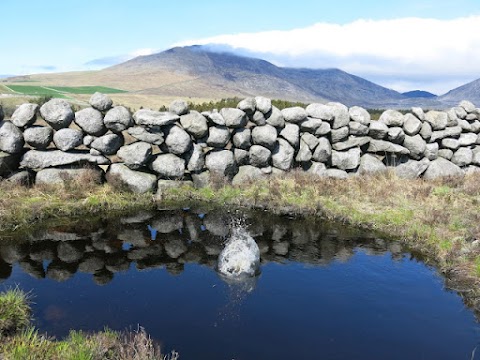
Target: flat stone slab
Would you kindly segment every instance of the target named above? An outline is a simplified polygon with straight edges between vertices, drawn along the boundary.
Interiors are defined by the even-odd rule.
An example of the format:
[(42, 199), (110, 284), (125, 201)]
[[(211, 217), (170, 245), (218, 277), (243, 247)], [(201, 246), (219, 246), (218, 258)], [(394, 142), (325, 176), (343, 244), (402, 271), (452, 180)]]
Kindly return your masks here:
[(94, 156), (87, 152), (82, 151), (74, 152), (64, 152), (60, 150), (42, 151), (36, 150), (32, 150), (25, 153), (21, 161), (20, 166), (25, 168), (36, 169), (60, 166), (78, 163), (87, 162), (100, 165), (106, 165), (110, 163), (108, 159), (102, 156)]

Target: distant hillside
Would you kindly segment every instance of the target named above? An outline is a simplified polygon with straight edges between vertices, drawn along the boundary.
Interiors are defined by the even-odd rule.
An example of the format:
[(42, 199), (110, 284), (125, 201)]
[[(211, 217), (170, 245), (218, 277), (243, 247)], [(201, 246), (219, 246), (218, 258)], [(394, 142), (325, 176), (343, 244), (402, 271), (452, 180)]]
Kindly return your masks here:
[(436, 95), (426, 91), (418, 90), (413, 90), (415, 91), (410, 91), (402, 93), (405, 97), (412, 98), (435, 98), (438, 96)]
[(480, 78), (471, 82), (454, 89), (443, 95), (439, 98), (441, 101), (449, 105), (454, 105), (458, 104), (461, 100), (468, 100), (480, 107)]

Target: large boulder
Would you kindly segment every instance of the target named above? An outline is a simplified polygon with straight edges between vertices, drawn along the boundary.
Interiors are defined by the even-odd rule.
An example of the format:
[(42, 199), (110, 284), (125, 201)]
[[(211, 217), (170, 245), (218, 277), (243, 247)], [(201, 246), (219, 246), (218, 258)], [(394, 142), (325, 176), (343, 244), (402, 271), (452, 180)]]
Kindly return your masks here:
[(118, 186), (118, 185), (127, 187), (131, 191), (137, 193), (141, 193), (154, 192), (157, 184), (157, 178), (155, 175), (143, 172), (135, 171), (130, 169), (126, 166), (122, 164), (113, 164), (110, 165), (106, 174), (107, 183), (108, 182)]
[(478, 139), (478, 135), (474, 133), (463, 133), (465, 134), (461, 134), (458, 140), (459, 140), (460, 146), (469, 146), (477, 144)]
[(392, 153), (406, 155), (410, 153), (410, 151), (404, 147), (400, 145), (385, 141), (372, 139), (369, 144), (367, 151), (371, 153), (382, 153), (380, 154), (388, 153)]
[(94, 156), (87, 152), (82, 151), (72, 152), (64, 152), (60, 150), (43, 151), (35, 150), (30, 150), (23, 155), (21, 163), (21, 166), (25, 168), (37, 169), (75, 164), (89, 163), (101, 165), (105, 165), (111, 163), (108, 159), (102, 156)]
[(307, 119), (300, 124), (301, 131), (305, 132), (309, 132), (313, 134), (315, 134), (317, 130), (321, 127), (324, 122), (320, 119), (313, 118), (309, 117), (307, 117)]
[(203, 149), (200, 144), (193, 144), (192, 150), (189, 154), (187, 162), (187, 167), (188, 171), (193, 172), (199, 172), (203, 170), (205, 165), (205, 158), (204, 154)]
[(126, 107), (122, 106), (115, 106), (106, 113), (104, 119), (104, 123), (107, 128), (115, 132), (120, 132), (125, 130), (132, 126), (133, 126), (133, 121), (130, 112)]
[(225, 120), (222, 116), (218, 111), (213, 111), (213, 112), (206, 114), (209, 123), (213, 123), (213, 124), (221, 126), (225, 126), (226, 125)]
[(404, 143), (403, 142), (405, 138), (405, 134), (402, 128), (398, 127), (390, 127), (388, 131), (387, 136), (388, 141), (398, 144)]
[(56, 147), (60, 150), (64, 151), (68, 151), (73, 149), (83, 144), (83, 131), (75, 129), (68, 128), (64, 128), (57, 131), (53, 136), (53, 141)]
[(333, 150), (331, 160), (332, 166), (342, 170), (354, 170), (359, 166), (360, 162), (360, 158), (361, 152), (359, 148), (354, 148), (347, 151), (337, 151)]
[(271, 113), (266, 114), (266, 120), (267, 124), (271, 125), (277, 128), (284, 128), (285, 126), (285, 120), (281, 112), (277, 107), (273, 106), (270, 112)]
[(189, 112), (189, 108), (187, 102), (183, 100), (179, 99), (172, 101), (169, 106), (169, 112), (180, 116), (188, 113)]
[[(208, 146), (219, 148), (223, 148), (229, 143), (231, 136), (229, 129), (225, 126), (211, 126), (209, 129), (209, 135), (206, 142)], [(239, 129), (242, 131), (246, 131), (248, 129)], [(250, 130), (247, 131), (250, 132)]]
[(361, 124), (360, 122), (351, 121), (349, 124), (349, 133), (350, 135), (359, 136), (364, 136), (368, 135), (369, 131), (369, 126)]
[(290, 107), (292, 108), (288, 108), (281, 110), (281, 112), (286, 122), (295, 123), (299, 123), (303, 121), (307, 118), (307, 115), (306, 110), (300, 107)]
[(271, 151), (267, 148), (259, 145), (252, 145), (252, 146), (249, 151), (249, 159), (250, 165), (261, 168), (266, 167), (270, 165), (270, 160), (272, 155)]
[[(348, 139), (342, 142), (333, 143), (332, 147), (333, 147), (334, 150), (341, 151), (347, 150), (354, 147), (361, 147), (369, 143), (371, 139), (370, 137), (362, 137), (350, 136)], [(326, 141), (325, 137), (320, 139), (325, 139)]]
[(395, 167), (395, 173), (397, 177), (405, 179), (414, 179), (418, 178), (426, 171), (429, 166), (429, 161), (424, 161), (408, 160), (408, 161), (399, 165)]
[(78, 168), (51, 168), (43, 169), (37, 172), (35, 179), (35, 183), (38, 185), (42, 184), (49, 185), (58, 185), (63, 186), (68, 181), (79, 181), (81, 184), (84, 180), (88, 179), (88, 180), (98, 184), (102, 182), (103, 178), (103, 172), (99, 167), (91, 168), (85, 168), (82, 167)]
[(74, 113), (72, 109), (70, 104), (66, 101), (62, 99), (55, 98), (50, 100), (41, 106), (40, 113), (42, 117), (50, 126), (56, 130), (58, 130), (62, 128), (66, 128), (70, 125), (74, 118)]
[(97, 92), (96, 92), (90, 97), (89, 102), (89, 104), (95, 109), (99, 111), (105, 111), (109, 110), (112, 106), (113, 103), (111, 98), (104, 94)]
[(333, 107), (328, 105), (316, 103), (313, 103), (309, 105), (305, 108), (307, 115), (310, 117), (327, 121), (332, 121), (334, 118)]
[(177, 155), (181, 155), (189, 151), (192, 145), (191, 139), (189, 135), (185, 130), (178, 126), (172, 126), (169, 131), (167, 136), (165, 140), (165, 144), (167, 147), (169, 152)]
[(417, 117), (412, 114), (406, 114), (404, 117), (405, 120), (403, 125), (403, 129), (406, 135), (413, 136), (417, 135), (420, 131), (422, 128), (422, 123)]
[(118, 150), (117, 155), (128, 167), (135, 170), (146, 165), (150, 158), (152, 154), (152, 148), (151, 144), (144, 142), (137, 142), (132, 144), (128, 145), (122, 147)]
[(252, 133), (252, 139), (254, 144), (263, 146), (271, 150), (273, 149), (276, 143), (277, 137), (277, 132), (274, 126), (268, 125), (258, 126), (253, 128)]
[(234, 148), (234, 157), (236, 162), (238, 166), (246, 165), (249, 164), (249, 151), (247, 150), (236, 148)]
[(99, 137), (93, 141), (90, 145), (91, 148), (96, 150), (105, 155), (114, 155), (120, 148), (124, 144), (124, 140), (122, 136), (118, 134), (106, 134), (106, 135)]
[(436, 131), (431, 132), (430, 140), (428, 141), (433, 142), (434, 142), (447, 138), (458, 138), (462, 132), (462, 128), (459, 126), (455, 126), (453, 127), (449, 127), (444, 130)]
[(183, 177), (185, 172), (185, 160), (173, 154), (159, 154), (155, 159), (150, 166), (153, 171), (158, 174), (161, 178), (170, 179), (178, 179)]
[(156, 111), (148, 109), (141, 109), (136, 112), (133, 116), (134, 121), (137, 125), (150, 126), (165, 126), (173, 124), (177, 122), (181, 118), (177, 114), (169, 112), (164, 112)]
[(349, 114), (352, 121), (359, 123), (365, 126), (369, 125), (371, 121), (371, 117), (367, 110), (363, 108), (356, 106), (354, 106), (349, 109)]
[(229, 127), (230, 128), (239, 128), (244, 127), (247, 123), (247, 117), (245, 112), (239, 109), (233, 108), (223, 108), (220, 110), (220, 114), (225, 121), (225, 126)]
[(258, 97), (255, 97), (256, 109), (264, 114), (268, 114), (272, 109), (272, 105), (271, 100), (265, 97), (260, 96), (256, 96)]
[(451, 159), (451, 162), (460, 167), (464, 167), (469, 165), (472, 164), (473, 158), (473, 152), (470, 148), (466, 147), (461, 147), (454, 153)]
[(294, 148), (298, 148), (300, 139), (300, 128), (297, 124), (286, 123), (284, 128), (282, 130), (279, 135), (289, 142)]
[(264, 174), (260, 168), (250, 165), (239, 166), (238, 173), (233, 177), (232, 181), (232, 185), (238, 186), (243, 184), (246, 182), (263, 178), (267, 175)]
[(426, 145), (425, 154), (424, 152), (424, 157), (428, 159), (429, 160), (434, 160), (438, 158), (439, 147), (438, 143), (430, 143)]
[(424, 140), (433, 142), (435, 140), (431, 140), (431, 139), (433, 132), (431, 125), (427, 122), (423, 122), (422, 125), (422, 127), (420, 131), (420, 134)]
[(452, 163), (452, 162), (441, 157), (431, 162), (428, 167), (423, 176), (427, 180), (431, 180), (444, 177), (463, 177), (464, 173), (460, 167)]
[(16, 170), (18, 169), (20, 161), (20, 155), (18, 154), (11, 154), (3, 152), (0, 152), (0, 177), (4, 177), (12, 173)]
[(463, 108), (467, 113), (472, 113), (474, 112), (476, 108), (475, 106), (472, 102), (465, 100), (464, 100), (460, 102), (459, 107)]
[(339, 142), (341, 142), (347, 139), (349, 135), (349, 127), (347, 126), (345, 126), (340, 128), (331, 130), (331, 140), (332, 144)]
[(414, 116), (415, 116), (420, 120), (423, 122), (424, 120), (425, 122), (425, 114), (422, 108), (418, 107), (412, 107), (411, 110)]
[(403, 145), (406, 148), (410, 151), (410, 155), (413, 159), (420, 160), (424, 155), (425, 149), (426, 151), (426, 143), (420, 135), (410, 136), (406, 135), (404, 140)]
[(369, 126), (369, 131), (368, 135), (374, 139), (380, 140), (384, 139), (387, 135), (389, 130), (387, 125), (385, 123), (378, 121), (372, 121)]
[(204, 137), (208, 132), (208, 128), (207, 119), (203, 115), (196, 111), (190, 111), (189, 113), (180, 116), (180, 122), (183, 128), (194, 137), (198, 139)]
[(147, 129), (141, 126), (136, 126), (128, 128), (128, 134), (140, 141), (155, 145), (159, 145), (163, 144), (164, 140), (164, 136), (163, 132), (159, 129), (155, 130), (151, 129), (147, 130)]
[(251, 131), (251, 130), (247, 128), (243, 128), (241, 129), (237, 129), (234, 134), (233, 137), (233, 143), (235, 147), (241, 149), (248, 150), (252, 144)]
[(216, 173), (225, 176), (229, 177), (233, 177), (237, 171), (237, 166), (234, 157), (233, 152), (226, 150), (221, 150), (217, 151), (213, 151), (209, 152), (206, 156), (205, 164), (207, 169), (212, 173)]
[(332, 152), (332, 147), (330, 143), (327, 138), (318, 138), (318, 143), (312, 156), (312, 159), (317, 162), (322, 163), (328, 163), (330, 160)]
[(447, 126), (448, 122), (448, 113), (444, 112), (432, 110), (425, 114), (425, 121), (429, 123), (434, 131), (440, 130), (444, 130)]
[(333, 102), (326, 104), (331, 107), (332, 111), (333, 117), (332, 129), (338, 129), (347, 126), (350, 120), (350, 115), (347, 107), (340, 103)]
[(295, 161), (299, 163), (304, 163), (308, 162), (312, 159), (313, 155), (311, 150), (309, 146), (305, 141), (301, 140), (300, 139), (300, 144), (299, 149), (295, 158)]
[(237, 108), (243, 111), (247, 114), (249, 115), (253, 115), (257, 109), (256, 108), (256, 103), (255, 98), (250, 97), (242, 100), (238, 103)]
[(12, 122), (6, 121), (0, 121), (0, 151), (2, 151), (13, 154), (21, 152), (23, 148), (24, 144), (24, 138), (22, 133), (19, 128), (15, 126)]
[(404, 123), (404, 115), (398, 111), (394, 110), (385, 110), (381, 115), (378, 121), (383, 123), (389, 127), (402, 127)]
[(387, 168), (383, 162), (376, 157), (370, 154), (363, 154), (365, 155), (361, 156), (359, 168), (358, 169), (358, 173), (361, 175), (370, 175), (384, 172), (388, 169)]
[(16, 126), (22, 128), (29, 125), (33, 124), (35, 122), (39, 106), (38, 104), (26, 103), (21, 105), (16, 109), (11, 118), (12, 123)]
[(442, 148), (450, 149), (454, 151), (458, 149), (460, 147), (460, 143), (458, 139), (448, 138), (446, 138), (442, 140), (441, 143)]
[(294, 158), (295, 150), (285, 139), (279, 138), (275, 147), (272, 152), (272, 164), (275, 168), (283, 170), (288, 170), (292, 168)]
[(108, 132), (103, 120), (103, 114), (98, 110), (91, 108), (86, 108), (75, 113), (75, 123), (86, 133), (90, 135), (97, 136), (101, 136)]

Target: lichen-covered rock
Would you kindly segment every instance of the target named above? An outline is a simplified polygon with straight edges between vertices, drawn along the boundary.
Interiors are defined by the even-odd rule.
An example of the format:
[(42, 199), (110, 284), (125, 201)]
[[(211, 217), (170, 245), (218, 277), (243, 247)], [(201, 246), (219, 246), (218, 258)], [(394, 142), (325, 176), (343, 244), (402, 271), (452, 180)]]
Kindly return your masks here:
[(424, 153), (426, 149), (426, 143), (420, 135), (410, 136), (407, 135), (402, 145), (410, 151), (410, 155), (413, 159), (420, 160), (424, 155)]
[(248, 115), (252, 115), (255, 113), (256, 109), (256, 103), (255, 98), (250, 97), (242, 100), (238, 103), (237, 108), (243, 111)]
[(164, 112), (156, 111), (148, 109), (141, 109), (136, 112), (133, 116), (136, 125), (151, 126), (164, 126), (171, 125), (177, 122), (181, 118), (177, 114), (169, 112)]
[(218, 151), (213, 151), (209, 152), (206, 156), (205, 164), (207, 169), (212, 173), (216, 173), (225, 176), (229, 177), (233, 177), (236, 173), (238, 171), (234, 156), (232, 151), (226, 150), (220, 150)]
[(31, 127), (26, 129), (23, 134), (26, 143), (34, 148), (41, 150), (46, 149), (53, 139), (53, 129), (50, 127), (37, 126)]
[(98, 110), (91, 108), (86, 108), (75, 113), (75, 117), (74, 121), (84, 132), (90, 135), (97, 136), (101, 136), (108, 132), (103, 120), (103, 114)]
[(128, 145), (122, 147), (118, 150), (117, 155), (125, 164), (125, 165), (134, 170), (139, 168), (145, 166), (149, 160), (152, 154), (152, 148), (151, 144), (144, 142), (137, 142), (132, 144)]
[(474, 133), (462, 133), (458, 139), (459, 141), (460, 146), (469, 146), (477, 144), (478, 139), (478, 135)]
[(307, 118), (307, 115), (306, 110), (300, 107), (290, 107), (292, 108), (288, 108), (281, 110), (281, 112), (286, 122), (295, 123), (299, 123), (303, 121)]
[(422, 108), (418, 107), (412, 107), (411, 112), (412, 110), (413, 115), (415, 115), (421, 122), (425, 121), (425, 114)]
[(312, 158), (313, 154), (310, 148), (306, 142), (302, 140), (300, 140), (300, 146), (295, 159), (296, 162), (301, 163), (309, 162)]
[(185, 160), (173, 154), (159, 154), (155, 159), (150, 166), (153, 171), (158, 174), (161, 178), (168, 179), (178, 179), (183, 177), (185, 172)]
[(460, 102), (459, 107), (463, 108), (467, 113), (471, 113), (475, 111), (475, 106), (472, 102), (465, 100), (464, 100)]
[(329, 123), (324, 121), (321, 122), (323, 123), (319, 126), (315, 132), (315, 135), (319, 137), (321, 136), (325, 136), (331, 133), (331, 127)]
[(194, 137), (198, 139), (206, 136), (208, 132), (208, 128), (207, 119), (197, 111), (190, 111), (189, 113), (180, 116), (180, 122), (183, 128), (190, 134)]
[(379, 122), (383, 123), (389, 127), (402, 127), (404, 123), (404, 115), (398, 111), (394, 110), (385, 110), (381, 115), (379, 119)]
[(165, 144), (167, 147), (169, 152), (177, 155), (181, 155), (189, 151), (192, 145), (191, 139), (188, 133), (182, 128), (178, 126), (172, 126), (169, 131), (167, 136), (165, 140)]
[(324, 122), (320, 119), (313, 118), (309, 117), (307, 117), (307, 119), (300, 124), (301, 131), (305, 132), (309, 132), (313, 134), (315, 134), (317, 130), (321, 127)]
[(388, 133), (388, 127), (385, 123), (378, 121), (372, 121), (369, 126), (369, 131), (368, 135), (374, 139), (381, 140), (385, 139)]
[(70, 152), (64, 152), (60, 150), (49, 150), (45, 151), (35, 150), (30, 150), (23, 155), (20, 165), (25, 168), (33, 169), (37, 169), (60, 166), (75, 164), (89, 163), (101, 165), (106, 165), (110, 163), (108, 159), (102, 156), (94, 156), (89, 153), (84, 151)]
[(187, 167), (188, 171), (193, 172), (199, 172), (203, 170), (205, 165), (205, 156), (202, 147), (198, 144), (193, 144), (192, 150), (190, 152), (187, 161)]
[(450, 149), (439, 149), (438, 153), (438, 157), (441, 157), (445, 159), (450, 160), (453, 156), (453, 151)]
[(462, 132), (462, 130), (460, 126), (456, 126), (454, 127), (449, 127), (444, 130), (438, 131), (434, 131), (431, 133), (430, 142), (434, 142), (447, 138), (458, 138)]
[(331, 107), (332, 111), (333, 117), (332, 129), (337, 129), (348, 126), (350, 119), (350, 115), (347, 107), (340, 103), (333, 102), (326, 104)]
[(399, 165), (395, 167), (395, 173), (397, 177), (404, 179), (414, 179), (418, 178), (426, 171), (429, 166), (429, 161), (422, 161), (408, 160), (408, 161)]
[(172, 101), (169, 106), (169, 112), (175, 114), (179, 116), (187, 114), (189, 112), (189, 108), (187, 102), (183, 100), (178, 99), (173, 101)]
[(255, 96), (256, 109), (264, 114), (268, 114), (272, 109), (272, 104), (270, 99), (261, 96), (257, 96), (256, 98)]
[(104, 94), (97, 92), (96, 92), (90, 97), (89, 102), (89, 104), (95, 109), (101, 111), (105, 111), (109, 110), (112, 106), (113, 102), (112, 102), (111, 98)]
[(413, 136), (417, 135), (420, 131), (422, 128), (422, 123), (417, 117), (412, 114), (406, 114), (404, 117), (405, 121), (404, 122), (403, 129), (406, 135)]
[(387, 140), (393, 143), (400, 144), (402, 144), (405, 138), (405, 134), (402, 128), (398, 127), (390, 127), (387, 134)]
[(369, 125), (371, 121), (371, 117), (367, 110), (364, 109), (358, 106), (354, 106), (349, 109), (349, 114), (352, 121), (359, 123), (365, 126)]
[(26, 103), (21, 105), (16, 109), (11, 118), (11, 122), (16, 126), (22, 128), (30, 125), (35, 122), (39, 106), (38, 104)]
[(279, 138), (275, 147), (272, 152), (272, 164), (275, 168), (283, 170), (288, 170), (292, 168), (294, 158), (295, 150), (285, 139)]
[(272, 106), (270, 113), (266, 114), (266, 123), (277, 128), (284, 128), (285, 126), (285, 120), (280, 110), (274, 106)]
[(470, 148), (466, 147), (462, 147), (455, 151), (451, 159), (451, 162), (460, 167), (464, 167), (469, 165), (472, 163), (473, 159), (473, 152)]
[[(120, 148), (124, 144), (124, 140), (122, 136), (118, 134), (107, 134), (97, 138), (91, 143), (90, 147), (96, 150), (105, 155), (114, 155)], [(55, 134), (54, 137), (55, 140)]]
[(344, 126), (344, 127), (331, 130), (331, 138), (332, 144), (334, 143), (343, 141), (347, 139), (349, 135), (349, 128), (348, 126)]
[(318, 143), (312, 156), (312, 159), (316, 162), (323, 163), (327, 163), (330, 161), (332, 152), (332, 147), (328, 139), (322, 137), (318, 139)]
[(358, 170), (359, 175), (370, 175), (380, 173), (387, 171), (387, 168), (383, 162), (376, 157), (370, 154), (363, 154), (365, 155), (361, 156), (360, 163)]
[(354, 147), (361, 147), (369, 143), (371, 139), (372, 138), (366, 137), (362, 137), (350, 136), (348, 139), (342, 142), (333, 143), (332, 147), (333, 147), (334, 150), (340, 151), (344, 151)]
[(327, 121), (331, 121), (334, 119), (334, 115), (332, 106), (316, 103), (312, 103), (307, 106), (305, 110), (306, 110), (307, 115), (310, 117)]
[[(231, 136), (229, 129), (225, 126), (211, 126), (209, 129), (209, 135), (206, 142), (208, 146), (219, 148), (223, 148), (229, 143)], [(240, 131), (244, 130), (250, 132), (250, 129), (239, 129)]]
[(424, 179), (429, 180), (433, 180), (438, 178), (447, 177), (463, 177), (464, 173), (461, 168), (454, 164), (452, 162), (441, 157), (431, 162), (428, 167), (423, 176)]
[(337, 151), (333, 150), (331, 160), (332, 166), (342, 170), (353, 170), (357, 168), (360, 164), (360, 160), (361, 152), (359, 148), (354, 148), (347, 151)]
[(140, 141), (155, 145), (159, 145), (163, 144), (164, 140), (164, 134), (160, 129), (156, 130), (150, 129), (148, 130), (141, 126), (136, 126), (128, 128), (128, 134)]
[(270, 160), (272, 155), (271, 151), (267, 148), (259, 145), (252, 145), (249, 151), (249, 159), (250, 165), (260, 168), (262, 168), (270, 165)]
[(274, 126), (268, 125), (262, 126), (257, 126), (253, 128), (252, 133), (252, 140), (254, 144), (263, 146), (271, 150), (273, 149), (276, 143), (277, 137), (277, 132)]
[(40, 113), (42, 117), (50, 126), (56, 130), (58, 130), (62, 128), (66, 128), (70, 125), (74, 118), (74, 113), (72, 109), (70, 104), (66, 101), (62, 99), (55, 98), (50, 100), (41, 106)]
[(423, 122), (422, 127), (420, 131), (420, 134), (423, 139), (427, 141), (434, 141), (432, 140), (431, 139), (431, 135), (432, 137), (433, 131), (431, 125), (427, 122)]
[(425, 114), (425, 121), (429, 123), (434, 131), (440, 130), (444, 130), (447, 126), (448, 122), (448, 116), (446, 112), (443, 112), (431, 110)]
[(240, 128), (245, 126), (247, 122), (247, 117), (245, 112), (239, 109), (233, 108), (224, 108), (220, 110), (220, 114), (225, 121), (225, 126), (226, 126), (230, 128)]
[(367, 151), (373, 153), (386, 153), (405, 154), (403, 155), (409, 154), (409, 150), (402, 146), (397, 144), (393, 144), (393, 143), (381, 140), (372, 139), (369, 144)]
[(284, 128), (282, 130), (279, 135), (289, 142), (295, 149), (299, 146), (300, 136), (300, 128), (297, 124), (286, 123)]
[(106, 175), (107, 182), (114, 184), (116, 186), (123, 186), (127, 187), (131, 191), (137, 193), (141, 193), (154, 192), (157, 184), (157, 178), (155, 175), (148, 173), (132, 170), (123, 164), (111, 164), (108, 169)]
[(83, 132), (80, 130), (68, 128), (64, 128), (57, 131), (53, 136), (53, 141), (57, 149), (64, 151), (68, 151), (73, 149), (83, 144)]
[(430, 143), (426, 145), (426, 147), (424, 155), (425, 158), (432, 161), (438, 158), (439, 147), (438, 143)]
[(120, 132), (125, 130), (132, 126), (133, 126), (133, 121), (130, 112), (126, 107), (122, 106), (115, 106), (106, 113), (104, 119), (104, 123), (107, 129), (111, 130), (115, 132)]
[(364, 125), (359, 122), (358, 122), (353, 121), (349, 122), (349, 133), (350, 135), (359, 136), (364, 136), (368, 135), (369, 131), (369, 127), (366, 125)]
[(15, 126), (12, 122), (6, 121), (0, 121), (0, 150), (12, 154), (19, 153), (22, 151), (24, 144), (24, 139), (23, 134), (18, 127)]
[(252, 143), (251, 140), (251, 130), (247, 128), (243, 128), (241, 129), (237, 129), (234, 134), (233, 137), (233, 143), (236, 148), (247, 150), (249, 149)]
[(454, 151), (456, 150), (460, 147), (460, 143), (458, 139), (446, 138), (441, 141), (441, 147), (443, 148), (450, 149)]

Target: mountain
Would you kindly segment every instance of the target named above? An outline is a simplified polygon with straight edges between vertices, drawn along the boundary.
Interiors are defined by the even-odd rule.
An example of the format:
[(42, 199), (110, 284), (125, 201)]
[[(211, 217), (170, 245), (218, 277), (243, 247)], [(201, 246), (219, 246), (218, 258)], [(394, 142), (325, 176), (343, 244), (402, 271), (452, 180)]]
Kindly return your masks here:
[(471, 82), (456, 88), (441, 96), (438, 98), (444, 103), (452, 106), (457, 105), (460, 101), (464, 100), (468, 100), (480, 106), (480, 78)]
[(410, 91), (402, 93), (405, 97), (412, 98), (435, 98), (438, 96), (436, 95), (426, 91), (418, 90), (412, 90), (414, 91)]
[(384, 107), (406, 102), (409, 98), (399, 93), (338, 69), (303, 69), (278, 67), (264, 60), (236, 55), (232, 53), (211, 51), (201, 46), (173, 48), (157, 54), (137, 57), (124, 63), (108, 68), (100, 72), (141, 78), (148, 74), (150, 78), (167, 73), (183, 77), (182, 81), (150, 87), (136, 92), (142, 94), (155, 94), (167, 96), (192, 96), (210, 98), (214, 95), (229, 96), (247, 96), (262, 95), (272, 98), (307, 102), (320, 101), (338, 101), (348, 105), (359, 105), (367, 107)]

